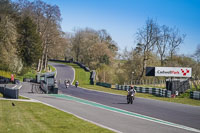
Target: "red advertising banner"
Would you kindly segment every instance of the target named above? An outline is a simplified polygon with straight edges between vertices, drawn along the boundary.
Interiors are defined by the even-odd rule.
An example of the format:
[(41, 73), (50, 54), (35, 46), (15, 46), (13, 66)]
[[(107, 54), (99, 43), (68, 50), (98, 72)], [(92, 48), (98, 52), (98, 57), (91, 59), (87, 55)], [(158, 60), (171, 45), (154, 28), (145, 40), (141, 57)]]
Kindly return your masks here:
[(192, 75), (192, 70), (191, 68), (179, 67), (155, 67), (155, 76), (159, 76), (170, 77), (191, 77)]

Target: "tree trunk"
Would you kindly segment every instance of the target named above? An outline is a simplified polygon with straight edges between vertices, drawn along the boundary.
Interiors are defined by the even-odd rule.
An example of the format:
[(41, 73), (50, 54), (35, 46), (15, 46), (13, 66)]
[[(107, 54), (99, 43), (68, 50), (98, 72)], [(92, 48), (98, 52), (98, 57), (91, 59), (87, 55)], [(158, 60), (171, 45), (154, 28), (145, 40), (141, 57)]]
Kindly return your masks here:
[(170, 54), (171, 58), (171, 62), (173, 57), (173, 52), (171, 50)]
[(44, 69), (47, 70), (48, 62), (48, 48), (46, 48), (45, 57)]
[(42, 69), (43, 69), (44, 59), (44, 55), (42, 55), (41, 64), (40, 63), (40, 68), (39, 72), (41, 73)]
[(40, 70), (41, 59), (39, 59), (37, 71), (39, 72)]
[(163, 60), (163, 56), (161, 54), (161, 66), (165, 65), (164, 64)]
[(76, 56), (76, 61), (79, 62), (79, 51), (80, 51), (78, 47), (77, 49), (76, 53), (77, 51)]
[(141, 80), (143, 76), (146, 69), (146, 61), (147, 61), (146, 57), (144, 57), (143, 62), (143, 66), (141, 74), (139, 78), (139, 80)]
[(43, 50), (42, 57), (40, 67), (40, 71), (38, 72), (41, 72), (43, 68), (45, 55), (46, 47), (46, 43)]

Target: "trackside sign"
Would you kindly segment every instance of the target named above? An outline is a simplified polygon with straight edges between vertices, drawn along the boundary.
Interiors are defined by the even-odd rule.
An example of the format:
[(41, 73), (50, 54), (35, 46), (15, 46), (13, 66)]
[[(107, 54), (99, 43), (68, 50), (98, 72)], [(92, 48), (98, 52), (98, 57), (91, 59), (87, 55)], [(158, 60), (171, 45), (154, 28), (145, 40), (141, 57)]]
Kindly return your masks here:
[(155, 76), (159, 76), (170, 77), (191, 77), (192, 75), (192, 70), (191, 68), (179, 67), (155, 67)]

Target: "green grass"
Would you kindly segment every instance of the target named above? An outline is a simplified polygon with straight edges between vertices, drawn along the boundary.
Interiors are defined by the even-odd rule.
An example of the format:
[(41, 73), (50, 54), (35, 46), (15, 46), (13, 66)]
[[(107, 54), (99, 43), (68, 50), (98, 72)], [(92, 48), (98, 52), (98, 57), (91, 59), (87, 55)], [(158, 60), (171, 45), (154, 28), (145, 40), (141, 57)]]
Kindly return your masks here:
[(22, 96), (19, 96), (19, 99), (23, 99), (28, 100), (30, 99)]
[[(26, 73), (23, 75), (18, 75), (14, 74), (15, 80), (16, 79), (17, 79), (21, 81), (23, 81), (23, 78), (35, 78), (35, 77), (37, 73), (35, 70), (30, 70), (30, 71)], [(1, 70), (0, 71), (0, 76), (2, 76), (7, 78), (11, 78), (11, 74), (13, 74), (13, 73), (7, 71)]]
[[(36, 70), (31, 70), (29, 71), (23, 75), (15, 75), (17, 74), (14, 75), (15, 79), (17, 79), (21, 81), (23, 81), (23, 78), (30, 78), (34, 79), (35, 78), (37, 74)], [(7, 71), (0, 70), (0, 76), (2, 76), (7, 78), (11, 78), (11, 74), (13, 73), (9, 72), (5, 72)], [(52, 72), (55, 72), (56, 70), (53, 66), (49, 65), (50, 68)], [(42, 73), (43, 73), (47, 72), (43, 70)]]
[[(30, 103), (24, 102), (8, 101), (0, 100), (0, 133), (111, 133), (112, 131), (102, 128), (90, 123), (80, 119), (70, 114), (63, 112), (51, 107), (44, 105), (40, 103)], [(16, 106), (13, 107), (10, 103), (14, 102)]]
[[(15, 79), (19, 79), (17, 80), (23, 81), (23, 78), (35, 78), (35, 77), (37, 73), (35, 70), (32, 70), (23, 75), (18, 75), (14, 74)], [(7, 72), (7, 71), (0, 70), (0, 76), (6, 77), (7, 78), (11, 78), (11, 74), (13, 74), (11, 72)]]
[(196, 86), (199, 88), (196, 89), (194, 85), (192, 85), (191, 90), (194, 91), (200, 91), (200, 84)]
[(13, 73), (5, 71), (4, 70), (0, 70), (0, 76), (2, 76), (6, 78), (11, 78), (11, 74)]
[(51, 66), (53, 65), (48, 65), (53, 73), (54, 72), (56, 71), (55, 67)]
[(36, 77), (37, 73), (35, 70), (32, 70), (23, 75), (18, 75), (17, 74), (16, 79), (20, 79), (18, 80), (23, 81), (23, 78), (30, 78), (34, 79)]
[[(117, 94), (123, 95), (127, 95), (127, 93), (126, 91), (111, 89), (112, 88), (107, 88), (95, 85), (90, 85), (89, 83), (90, 73), (85, 71), (81, 68), (75, 64), (71, 63), (62, 63), (64, 64), (72, 66), (75, 70), (75, 81), (78, 80), (80, 84), (80, 86), (88, 89), (102, 91)], [(192, 99), (189, 98), (189, 91), (191, 90), (188, 90), (185, 94), (181, 94), (181, 95), (175, 98), (171, 98), (159, 97), (151, 94), (143, 93), (138, 93), (137, 92), (136, 97), (140, 97), (145, 98), (158, 100), (170, 102), (185, 104), (191, 105), (200, 106), (200, 100), (196, 100)], [(147, 87), (149, 86), (144, 86)]]

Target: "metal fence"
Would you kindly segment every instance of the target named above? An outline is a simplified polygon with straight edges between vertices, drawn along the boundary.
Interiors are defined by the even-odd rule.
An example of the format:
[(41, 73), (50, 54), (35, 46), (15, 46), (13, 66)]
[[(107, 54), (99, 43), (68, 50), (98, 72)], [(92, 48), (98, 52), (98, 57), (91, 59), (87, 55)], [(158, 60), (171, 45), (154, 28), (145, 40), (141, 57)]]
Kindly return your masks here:
[[(131, 81), (128, 83), (124, 83), (124, 85), (130, 85), (132, 83), (134, 85), (138, 85), (144, 87), (155, 87), (162, 88), (166, 88), (166, 80), (164, 79), (160, 80), (162, 79), (147, 79), (145, 80), (133, 80), (131, 83)], [(189, 81), (190, 87), (191, 88), (196, 89), (196, 91), (200, 91), (200, 80), (191, 80)]]
[(135, 85), (146, 85), (154, 87), (165, 87), (166, 83), (166, 81), (164, 80), (151, 79), (149, 80), (133, 80), (132, 84)]

